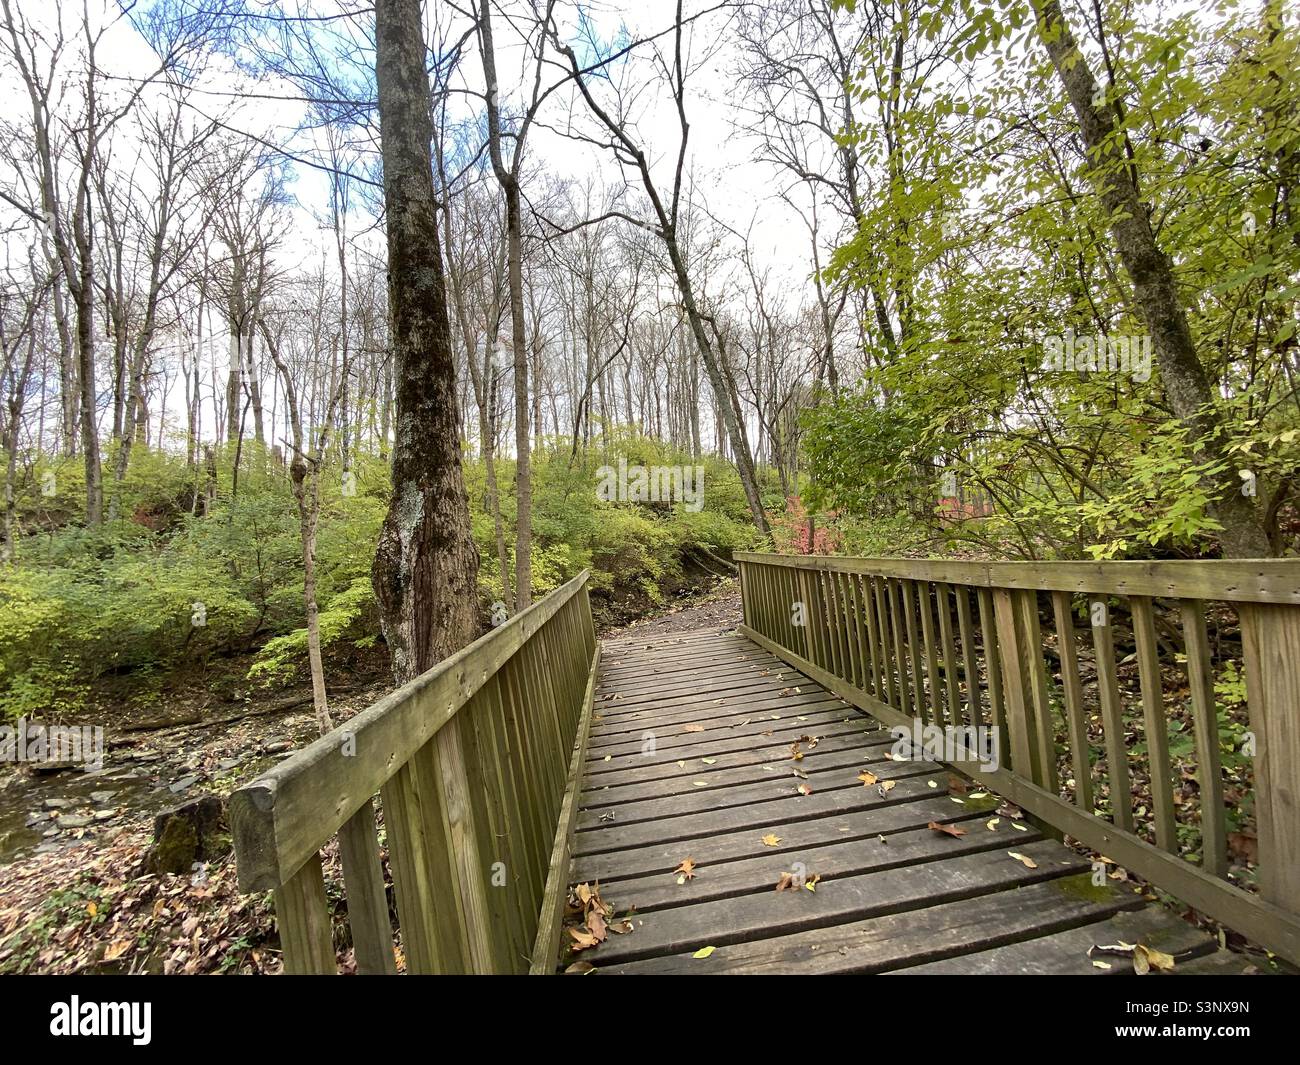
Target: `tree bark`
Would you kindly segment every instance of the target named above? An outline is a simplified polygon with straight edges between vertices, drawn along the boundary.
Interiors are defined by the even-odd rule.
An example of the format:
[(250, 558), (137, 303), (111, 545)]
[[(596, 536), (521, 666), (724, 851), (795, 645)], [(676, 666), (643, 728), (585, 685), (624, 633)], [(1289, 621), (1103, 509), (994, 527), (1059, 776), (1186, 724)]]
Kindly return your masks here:
[(392, 461), (393, 494), (380, 538), (372, 576), (396, 682), (409, 681), (470, 641), (478, 630), (476, 578), (479, 558), (472, 536), (460, 455), (460, 417), (432, 177), (430, 96), (426, 72), (426, 52), (419, 0), (376, 0), (376, 59), (388, 259), (389, 318), (396, 393), (396, 430)]

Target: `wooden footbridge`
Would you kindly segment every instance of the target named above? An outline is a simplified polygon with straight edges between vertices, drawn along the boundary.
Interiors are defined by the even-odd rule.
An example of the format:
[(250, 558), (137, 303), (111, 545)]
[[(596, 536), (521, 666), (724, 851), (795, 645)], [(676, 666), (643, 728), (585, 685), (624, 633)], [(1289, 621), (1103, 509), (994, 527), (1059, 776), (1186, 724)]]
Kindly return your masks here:
[[(1300, 963), (1300, 562), (986, 563), (739, 554), (745, 623), (734, 631), (596, 641), (584, 574), (232, 795), (231, 818), (242, 889), (274, 891), (287, 972), (334, 973), (349, 949), (358, 971), (549, 973), (568, 967), (600, 973), (1122, 973), (1150, 965), (1180, 973), (1246, 973), (1255, 967), (1176, 912), (1192, 908), (1292, 963)], [(322, 856), (343, 870), (327, 892)], [(1244, 696), (1246, 730), (1228, 727)]]

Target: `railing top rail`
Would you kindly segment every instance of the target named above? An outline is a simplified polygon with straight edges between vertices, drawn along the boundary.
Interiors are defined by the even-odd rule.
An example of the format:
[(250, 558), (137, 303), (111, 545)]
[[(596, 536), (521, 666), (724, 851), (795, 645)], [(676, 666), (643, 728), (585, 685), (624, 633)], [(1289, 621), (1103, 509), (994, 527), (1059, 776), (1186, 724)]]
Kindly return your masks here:
[(230, 817), (241, 891), (277, 889), (367, 801), (553, 616), (586, 586), (590, 573), (586, 570), (488, 633), (232, 793), (230, 801)]
[(1235, 560), (990, 562), (939, 559), (879, 558), (820, 555), (794, 555), (737, 551), (733, 557), (739, 561), (815, 570), (828, 570), (987, 587), (1129, 595), (1300, 605), (1300, 559), (1271, 559)]

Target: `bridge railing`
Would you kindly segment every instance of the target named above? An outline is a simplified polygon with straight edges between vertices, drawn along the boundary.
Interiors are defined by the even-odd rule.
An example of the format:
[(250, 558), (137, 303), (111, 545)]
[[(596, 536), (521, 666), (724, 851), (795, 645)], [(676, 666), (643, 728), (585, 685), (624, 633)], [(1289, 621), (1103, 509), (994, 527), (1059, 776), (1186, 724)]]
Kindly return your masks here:
[[(947, 739), (945, 758), (1059, 833), (1072, 837), (1186, 903), (1292, 961), (1300, 964), (1300, 560), (1231, 561), (995, 563), (739, 553), (746, 635), (889, 726), (902, 726), (923, 743)], [(1233, 733), (1227, 711), (1244, 700), (1249, 714), (1245, 731)], [(1236, 867), (1229, 863), (1229, 833), (1252, 812), (1256, 838), (1243, 831), (1233, 839)], [(1238, 885), (1242, 878), (1257, 877), (1256, 892)]]
[[(345, 884), (346, 907), (357, 967), (363, 974), (396, 972), (395, 941), (380, 853), (381, 839), (391, 866), (404, 967), (414, 973), (551, 971), (557, 956), (580, 768), (584, 756), (599, 655), (584, 573), (231, 795), (229, 807), (241, 890), (273, 890), (286, 972), (337, 973), (331, 902), (327, 899), (320, 852), (336, 834)], [(381, 802), (382, 830), (377, 836), (374, 796)]]

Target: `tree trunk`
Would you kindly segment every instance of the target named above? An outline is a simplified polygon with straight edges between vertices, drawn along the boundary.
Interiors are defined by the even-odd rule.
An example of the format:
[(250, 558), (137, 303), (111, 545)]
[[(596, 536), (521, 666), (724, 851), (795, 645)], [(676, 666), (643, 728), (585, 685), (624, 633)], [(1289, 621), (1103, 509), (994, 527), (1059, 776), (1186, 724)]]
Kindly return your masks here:
[(387, 242), (390, 331), (396, 392), (396, 434), (392, 463), (393, 491), (373, 567), (373, 580), (396, 682), (411, 680), (471, 640), (477, 631), (477, 550), (471, 535), (468, 502), (462, 473), (456, 383), (432, 177), (430, 97), (425, 65), (426, 51), (419, 0), (376, 0), (376, 59)]
[(1132, 282), (1138, 309), (1151, 339), (1164, 390), (1177, 417), (1187, 428), (1199, 462), (1221, 463), (1225, 468), (1216, 480), (1220, 494), (1212, 513), (1223, 527), (1220, 538), (1225, 557), (1267, 557), (1271, 550), (1254, 500), (1242, 494), (1236, 467), (1222, 449), (1221, 420), (1216, 411), (1214, 390), (1199, 359), (1169, 261), (1156, 242), (1146, 206), (1140, 200), (1133, 163), (1125, 158), (1121, 138), (1116, 136), (1116, 117), (1112, 105), (1097, 106), (1098, 86), (1056, 0), (1035, 0), (1039, 33), (1076, 114), (1089, 160), (1092, 181), (1111, 220), (1110, 231), (1120, 258)]

